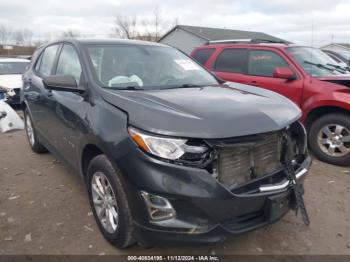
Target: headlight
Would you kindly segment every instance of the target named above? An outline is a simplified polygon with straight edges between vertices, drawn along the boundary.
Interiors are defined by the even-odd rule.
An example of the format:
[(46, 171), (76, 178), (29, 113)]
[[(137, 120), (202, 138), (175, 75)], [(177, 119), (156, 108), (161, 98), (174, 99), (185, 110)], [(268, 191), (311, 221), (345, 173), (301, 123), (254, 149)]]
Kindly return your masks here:
[(128, 131), (131, 137), (138, 146), (146, 152), (165, 159), (174, 160), (180, 159), (184, 155), (187, 153), (200, 154), (205, 152), (209, 149), (203, 145), (191, 145), (185, 144), (189, 141), (187, 139), (173, 138), (164, 137), (146, 133), (135, 128), (129, 126)]

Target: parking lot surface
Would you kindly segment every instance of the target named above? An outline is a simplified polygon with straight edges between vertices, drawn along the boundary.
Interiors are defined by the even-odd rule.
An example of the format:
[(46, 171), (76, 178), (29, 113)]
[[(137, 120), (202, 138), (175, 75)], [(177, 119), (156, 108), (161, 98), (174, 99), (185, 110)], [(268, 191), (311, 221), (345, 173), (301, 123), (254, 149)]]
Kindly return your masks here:
[(333, 166), (314, 160), (311, 170), (305, 182), (306, 192), (305, 201), (310, 215), (311, 223), (309, 227), (303, 225), (300, 214), (297, 218), (293, 212), (288, 213), (282, 220), (271, 226), (236, 237), (230, 237), (223, 243), (216, 245), (191, 246), (169, 245), (147, 249), (135, 246), (125, 250), (118, 250), (105, 241), (98, 230), (90, 209), (84, 184), (78, 177), (72, 174), (50, 153), (39, 155), (32, 153), (27, 143), (24, 131), (18, 131), (6, 134), (0, 134), (0, 254), (97, 254), (101, 255), (120, 254), (235, 254), (350, 254), (350, 168)]

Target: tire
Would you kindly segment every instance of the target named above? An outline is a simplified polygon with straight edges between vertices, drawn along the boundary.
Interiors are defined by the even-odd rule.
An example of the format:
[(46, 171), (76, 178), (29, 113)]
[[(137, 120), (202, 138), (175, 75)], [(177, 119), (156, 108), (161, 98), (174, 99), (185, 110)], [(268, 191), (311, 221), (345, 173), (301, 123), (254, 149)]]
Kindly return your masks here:
[[(133, 236), (134, 228), (132, 221), (133, 219), (129, 204), (127, 198), (127, 194), (123, 185), (121, 172), (113, 167), (111, 163), (105, 155), (99, 155), (92, 159), (88, 167), (87, 174), (87, 185), (90, 205), (99, 228), (106, 240), (118, 248), (126, 248), (135, 243)], [(108, 211), (103, 212), (103, 206), (107, 203), (95, 205), (94, 198), (100, 202), (101, 197), (93, 187), (96, 186), (96, 177), (105, 187), (106, 192), (112, 192), (115, 197), (115, 205), (111, 204), (108, 208), (108, 203), (105, 210), (112, 210), (109, 214), (109, 216), (113, 215), (112, 223), (111, 221), (107, 226), (107, 215)], [(112, 213), (117, 212), (117, 217)], [(98, 216), (97, 212), (103, 215)], [(107, 179), (108, 184), (103, 179)], [(106, 216), (106, 220), (101, 216)], [(116, 225), (116, 229), (112, 227)], [(110, 187), (107, 187), (109, 183)]]
[[(310, 148), (316, 157), (322, 161), (332, 164), (337, 165), (346, 166), (350, 166), (350, 118), (348, 115), (339, 113), (333, 113), (322, 116), (313, 122), (310, 128), (308, 137), (309, 143)], [(330, 148), (335, 146), (335, 149)]]
[(29, 112), (28, 109), (25, 109), (24, 114), (25, 129), (27, 138), (32, 151), (39, 154), (42, 153), (44, 153), (48, 151), (40, 142), (38, 139), (37, 134), (35, 129)]

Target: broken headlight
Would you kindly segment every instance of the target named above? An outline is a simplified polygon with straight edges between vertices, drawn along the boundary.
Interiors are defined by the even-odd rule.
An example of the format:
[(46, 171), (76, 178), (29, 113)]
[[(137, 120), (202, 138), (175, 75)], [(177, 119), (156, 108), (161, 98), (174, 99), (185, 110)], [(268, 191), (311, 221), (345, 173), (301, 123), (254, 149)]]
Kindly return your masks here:
[(132, 127), (128, 127), (128, 131), (134, 142), (144, 151), (153, 155), (164, 159), (173, 160), (179, 160), (185, 158), (186, 154), (195, 155), (202, 154), (208, 151), (208, 147), (204, 144), (192, 145), (188, 139), (177, 138), (173, 138), (162, 136), (155, 135), (144, 132)]

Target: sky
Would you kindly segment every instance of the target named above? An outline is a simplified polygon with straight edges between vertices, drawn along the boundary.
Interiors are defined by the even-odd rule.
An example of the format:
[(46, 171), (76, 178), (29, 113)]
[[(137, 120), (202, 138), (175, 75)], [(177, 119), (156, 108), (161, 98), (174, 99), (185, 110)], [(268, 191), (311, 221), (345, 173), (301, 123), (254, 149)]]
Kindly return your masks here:
[(158, 9), (164, 23), (163, 32), (168, 31), (176, 22), (179, 24), (264, 32), (296, 43), (317, 46), (321, 46), (331, 42), (350, 43), (350, 0), (265, 0), (214, 0), (131, 0), (127, 1), (117, 0), (37, 0), (33, 1), (17, 0), (0, 0), (0, 25), (4, 25), (12, 29), (26, 28), (34, 32), (35, 38), (54, 38), (61, 34), (68, 29), (81, 32), (84, 36), (107, 37), (113, 32), (115, 17), (121, 15), (125, 17), (136, 16), (140, 20), (152, 19), (153, 10)]

